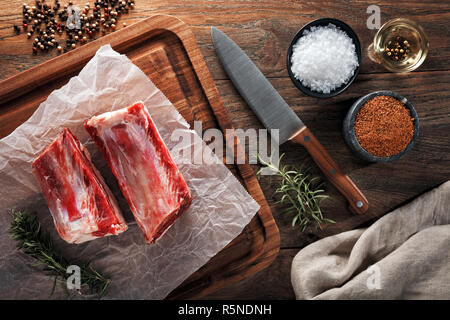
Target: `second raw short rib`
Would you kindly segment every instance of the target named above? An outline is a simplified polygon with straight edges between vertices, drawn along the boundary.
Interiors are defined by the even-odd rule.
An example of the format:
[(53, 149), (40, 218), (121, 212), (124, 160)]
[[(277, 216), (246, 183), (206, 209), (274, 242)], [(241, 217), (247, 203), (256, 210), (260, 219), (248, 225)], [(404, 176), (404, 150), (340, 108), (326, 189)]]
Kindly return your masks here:
[(190, 205), (192, 197), (186, 183), (178, 169), (143, 103), (139, 102), (127, 108), (95, 116), (85, 122), (85, 127), (102, 152), (114, 174), (136, 220), (143, 232), (147, 243), (154, 243)]

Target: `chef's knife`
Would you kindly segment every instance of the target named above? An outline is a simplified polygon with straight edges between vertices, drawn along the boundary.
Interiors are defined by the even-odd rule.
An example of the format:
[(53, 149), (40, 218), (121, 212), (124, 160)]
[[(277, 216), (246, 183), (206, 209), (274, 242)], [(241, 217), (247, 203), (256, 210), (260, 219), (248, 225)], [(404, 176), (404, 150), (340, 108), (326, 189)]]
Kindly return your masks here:
[(289, 140), (301, 144), (305, 147), (324, 174), (329, 180), (348, 200), (351, 211), (360, 214), (366, 212), (369, 206), (367, 199), (348, 176), (338, 166), (316, 138), (284, 100), (247, 55), (226, 34), (212, 26), (211, 31), (214, 47), (223, 66), (234, 85), (250, 107), (267, 129), (279, 129), (279, 145)]

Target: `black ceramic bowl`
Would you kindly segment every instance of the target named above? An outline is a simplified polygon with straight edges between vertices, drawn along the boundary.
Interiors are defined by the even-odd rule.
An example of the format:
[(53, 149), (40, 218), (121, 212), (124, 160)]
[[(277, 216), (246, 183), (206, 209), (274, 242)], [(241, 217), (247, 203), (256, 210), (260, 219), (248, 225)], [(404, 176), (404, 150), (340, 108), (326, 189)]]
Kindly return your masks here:
[[(390, 91), (377, 91), (364, 96), (355, 102), (350, 109), (347, 114), (343, 124), (343, 133), (345, 141), (351, 150), (361, 158), (370, 162), (387, 162), (399, 159), (407, 153), (414, 145), (419, 133), (419, 120), (418, 115), (413, 106), (405, 97)], [(354, 128), (354, 124), (356, 116), (359, 111), (364, 105), (365, 103), (376, 96), (391, 96), (402, 102), (405, 106), (405, 107), (409, 109), (411, 117), (414, 118), (414, 133), (410, 143), (408, 145), (403, 151), (396, 155), (389, 157), (384, 157), (374, 156), (361, 147), (355, 135)]]
[[(293, 39), (288, 49), (287, 56), (287, 69), (290, 77), (296, 87), (306, 94), (313, 97), (322, 98), (327, 98), (335, 96), (341, 93), (349, 87), (356, 77), (359, 71), (360, 66), (362, 57), (362, 51), (360, 42), (356, 34), (350, 26), (343, 22), (339, 20), (330, 18), (322, 18), (311, 22), (302, 27), (297, 33)], [(291, 70), (291, 58), (293, 51), (293, 47), (297, 42), (299, 38), (303, 36), (304, 32), (314, 26), (326, 26), (331, 23), (342, 30), (342, 31), (346, 32), (348, 36), (352, 39), (355, 46), (356, 51), (359, 65), (356, 69), (353, 76), (349, 80), (348, 82), (337, 88), (329, 93), (322, 93), (315, 91), (313, 91), (307, 87), (302, 85), (302, 83), (297, 79), (295, 77)]]

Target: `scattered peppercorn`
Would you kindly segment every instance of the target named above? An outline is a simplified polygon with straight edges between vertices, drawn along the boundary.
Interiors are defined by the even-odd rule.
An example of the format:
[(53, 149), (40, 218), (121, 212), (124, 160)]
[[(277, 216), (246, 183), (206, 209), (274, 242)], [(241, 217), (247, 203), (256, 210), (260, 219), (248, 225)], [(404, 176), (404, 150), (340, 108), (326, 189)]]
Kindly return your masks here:
[(411, 141), (414, 133), (414, 118), (412, 118), (410, 112), (402, 102), (391, 96), (378, 96), (366, 102), (356, 115), (354, 126), (354, 131), (357, 139), (362, 148), (373, 155), (381, 157), (389, 157), (398, 154), (404, 150)]
[[(124, 1), (118, 0), (94, 0), (94, 5), (87, 3), (79, 13), (79, 22), (68, 18), (77, 13), (72, 1), (68, 1), (66, 5), (61, 5), (59, 0), (54, 0), (54, 6), (45, 3), (45, 0), (35, 0), (35, 4), (31, 7), (24, 2), (22, 8), (22, 24), (12, 26), (15, 33), (20, 34), (22, 28), (27, 34), (27, 38), (31, 38), (35, 32), (37, 37), (33, 40), (32, 53), (37, 55), (37, 51), (46, 52), (55, 48), (60, 52), (69, 50), (76, 47), (75, 41), (83, 44), (87, 42), (87, 36), (91, 39), (95, 39), (98, 31), (103, 34), (115, 29), (118, 23), (119, 16), (123, 13), (127, 13), (129, 9), (133, 9), (135, 5), (135, 0)], [(63, 38), (65, 32), (65, 45), (61, 46), (55, 38), (55, 34)], [(67, 21), (71, 22), (66, 28)], [(63, 39), (59, 40), (64, 44)], [(124, 28), (127, 23), (123, 23)]]

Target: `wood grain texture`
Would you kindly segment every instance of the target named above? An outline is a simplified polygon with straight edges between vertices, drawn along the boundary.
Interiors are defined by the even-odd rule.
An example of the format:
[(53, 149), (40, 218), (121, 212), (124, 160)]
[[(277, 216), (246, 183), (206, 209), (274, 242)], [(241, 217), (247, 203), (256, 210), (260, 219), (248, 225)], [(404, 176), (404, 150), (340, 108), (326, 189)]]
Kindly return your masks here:
[[(273, 210), (281, 235), (281, 248), (302, 247), (320, 238), (342, 231), (352, 229), (366, 222), (374, 219), (411, 200), (416, 196), (442, 183), (450, 178), (450, 135), (444, 134), (450, 131), (449, 118), (450, 114), (449, 101), (450, 71), (416, 72), (404, 75), (382, 74), (368, 74), (358, 76), (357, 81), (345, 92), (337, 97), (325, 100), (316, 99), (300, 94), (289, 78), (269, 79), (285, 100), (302, 119), (333, 158), (365, 194), (371, 205), (367, 213), (363, 215), (352, 215), (347, 211), (345, 199), (330, 186), (326, 189), (333, 198), (323, 202), (324, 214), (339, 223), (327, 225), (322, 231), (308, 230), (303, 234), (297, 229), (290, 226), (290, 217), (278, 215), (281, 208), (274, 205), (273, 192), (280, 181), (276, 178), (262, 177), (260, 183)], [(364, 94), (381, 89), (389, 89), (407, 97), (413, 103), (421, 121), (420, 133), (417, 143), (409, 153), (399, 160), (389, 163), (368, 163), (354, 156), (345, 144), (342, 134), (342, 122), (351, 104)], [(250, 111), (228, 79), (216, 81), (222, 100), (232, 116), (234, 123), (239, 124), (242, 129), (263, 127), (256, 117), (247, 115)], [(305, 149), (290, 141), (280, 146), (280, 153), (287, 153), (284, 159), (286, 164), (298, 166), (305, 161), (312, 161)], [(314, 167), (316, 173), (320, 175), (320, 170)]]
[[(437, 186), (450, 178), (450, 96), (449, 92), (450, 82), (449, 66), (450, 56), (450, 2), (437, 0), (426, 1), (416, 0), (402, 2), (390, 0), (370, 1), (352, 1), (348, 0), (330, 1), (317, 0), (303, 1), (286, 1), (268, 0), (264, 1), (174, 0), (136, 0), (137, 8), (122, 20), (130, 24), (157, 13), (170, 14), (177, 16), (190, 26), (218, 89), (225, 108), (235, 129), (262, 128), (261, 124), (242, 100), (225, 73), (217, 57), (210, 36), (210, 26), (214, 25), (229, 35), (251, 58), (310, 129), (333, 158), (367, 196), (371, 207), (365, 215), (352, 215), (348, 213), (345, 199), (329, 186), (328, 191), (332, 198), (324, 203), (324, 214), (338, 223), (326, 225), (323, 230), (309, 229), (303, 233), (291, 226), (291, 217), (280, 215), (281, 209), (274, 205), (273, 192), (280, 180), (262, 177), (260, 185), (271, 207), (281, 234), (281, 253), (270, 267), (236, 284), (207, 296), (205, 298), (294, 298), (289, 279), (291, 259), (299, 249), (323, 237), (368, 224), (391, 210), (404, 204), (424, 192)], [(291, 40), (299, 29), (309, 21), (324, 17), (338, 18), (349, 24), (357, 33), (363, 48), (363, 56), (360, 74), (347, 91), (334, 98), (321, 100), (305, 96), (295, 88), (288, 76), (286, 68), (286, 52)], [(383, 89), (394, 91), (405, 96), (412, 102), (420, 117), (420, 135), (414, 148), (402, 159), (388, 164), (369, 164), (355, 157), (345, 145), (341, 132), (343, 119), (350, 105), (364, 94)], [(427, 59), (417, 71), (403, 75), (389, 73), (368, 59), (366, 49), (371, 42), (376, 31), (366, 29), (366, 9), (371, 3), (380, 6), (382, 23), (397, 17), (411, 18), (422, 25), (429, 39), (430, 51)], [(2, 7), (0, 15), (0, 80), (11, 76), (49, 59), (52, 55), (31, 56), (31, 43), (24, 34), (15, 37), (12, 30), (12, 24), (20, 19), (20, 8), (22, 1), (12, 1), (0, 0)], [(281, 145), (280, 153), (286, 152), (285, 164), (297, 165), (310, 158), (305, 149), (292, 143)], [(87, 1), (74, 1), (83, 4)], [(8, 112), (14, 112), (12, 107)]]
[[(349, 0), (331, 1), (316, 0), (304, 1), (287, 1), (267, 0), (263, 1), (247, 0), (234, 1), (218, 0), (136, 0), (136, 8), (119, 20), (130, 24), (155, 14), (168, 14), (177, 16), (192, 27), (197, 41), (214, 79), (223, 79), (227, 78), (218, 61), (210, 37), (210, 26), (214, 25), (228, 34), (255, 62), (267, 77), (287, 77), (286, 64), (286, 53), (289, 45), (296, 32), (306, 23), (317, 18), (332, 17), (342, 20), (350, 25), (356, 32), (364, 49), (368, 47), (376, 31), (366, 28), (367, 8), (370, 4), (377, 4), (381, 9), (382, 23), (397, 17), (409, 17), (422, 25), (430, 41), (430, 49), (429, 57), (419, 69), (423, 71), (449, 69), (450, 49), (446, 44), (450, 34), (449, 22), (450, 14), (450, 2), (437, 0), (426, 1), (414, 0), (403, 3), (391, 0), (374, 1), (353, 1)], [(21, 21), (21, 0), (0, 0), (2, 10), (0, 14), (0, 80), (47, 60), (55, 54), (31, 56), (31, 40), (26, 39), (26, 34), (14, 35), (12, 25)], [(361, 73), (385, 72), (383, 68), (367, 60), (367, 53), (363, 49), (364, 53)], [(74, 4), (84, 5), (86, 0), (75, 0)]]
[(297, 249), (286, 249), (281, 250), (274, 262), (262, 271), (252, 275), (239, 282), (230, 285), (220, 290), (203, 297), (202, 299), (231, 299), (242, 300), (251, 298), (261, 300), (277, 300), (294, 299), (295, 295), (291, 284), (290, 273), (292, 260), (298, 251)]
[[(232, 125), (221, 102), (219, 95), (190, 29), (176, 17), (162, 15), (156, 15), (133, 25), (116, 33), (104, 37), (66, 54), (60, 56), (0, 82), (0, 137), (4, 137), (38, 107), (39, 103), (47, 97), (48, 93), (69, 80), (71, 75), (76, 74), (101, 46), (108, 43), (118, 52), (125, 54), (149, 77), (177, 108), (181, 114), (192, 126), (194, 120), (202, 121), (203, 129), (218, 128), (223, 131), (233, 129)], [(279, 250), (279, 233), (261, 189), (249, 164), (239, 164), (229, 167), (260, 206), (260, 210), (239, 236), (229, 243), (225, 249), (218, 254), (171, 293), (170, 298), (196, 298), (241, 279), (265, 267), (272, 262)], [(229, 147), (233, 150), (240, 147), (237, 141), (231, 140)]]
[(369, 204), (365, 196), (348, 176), (342, 170), (310, 130), (305, 125), (294, 137), (289, 140), (292, 142), (297, 143), (305, 147), (309, 154), (315, 162), (329, 182), (334, 185), (337, 190), (347, 199), (349, 210), (355, 214), (362, 214), (368, 211)]

